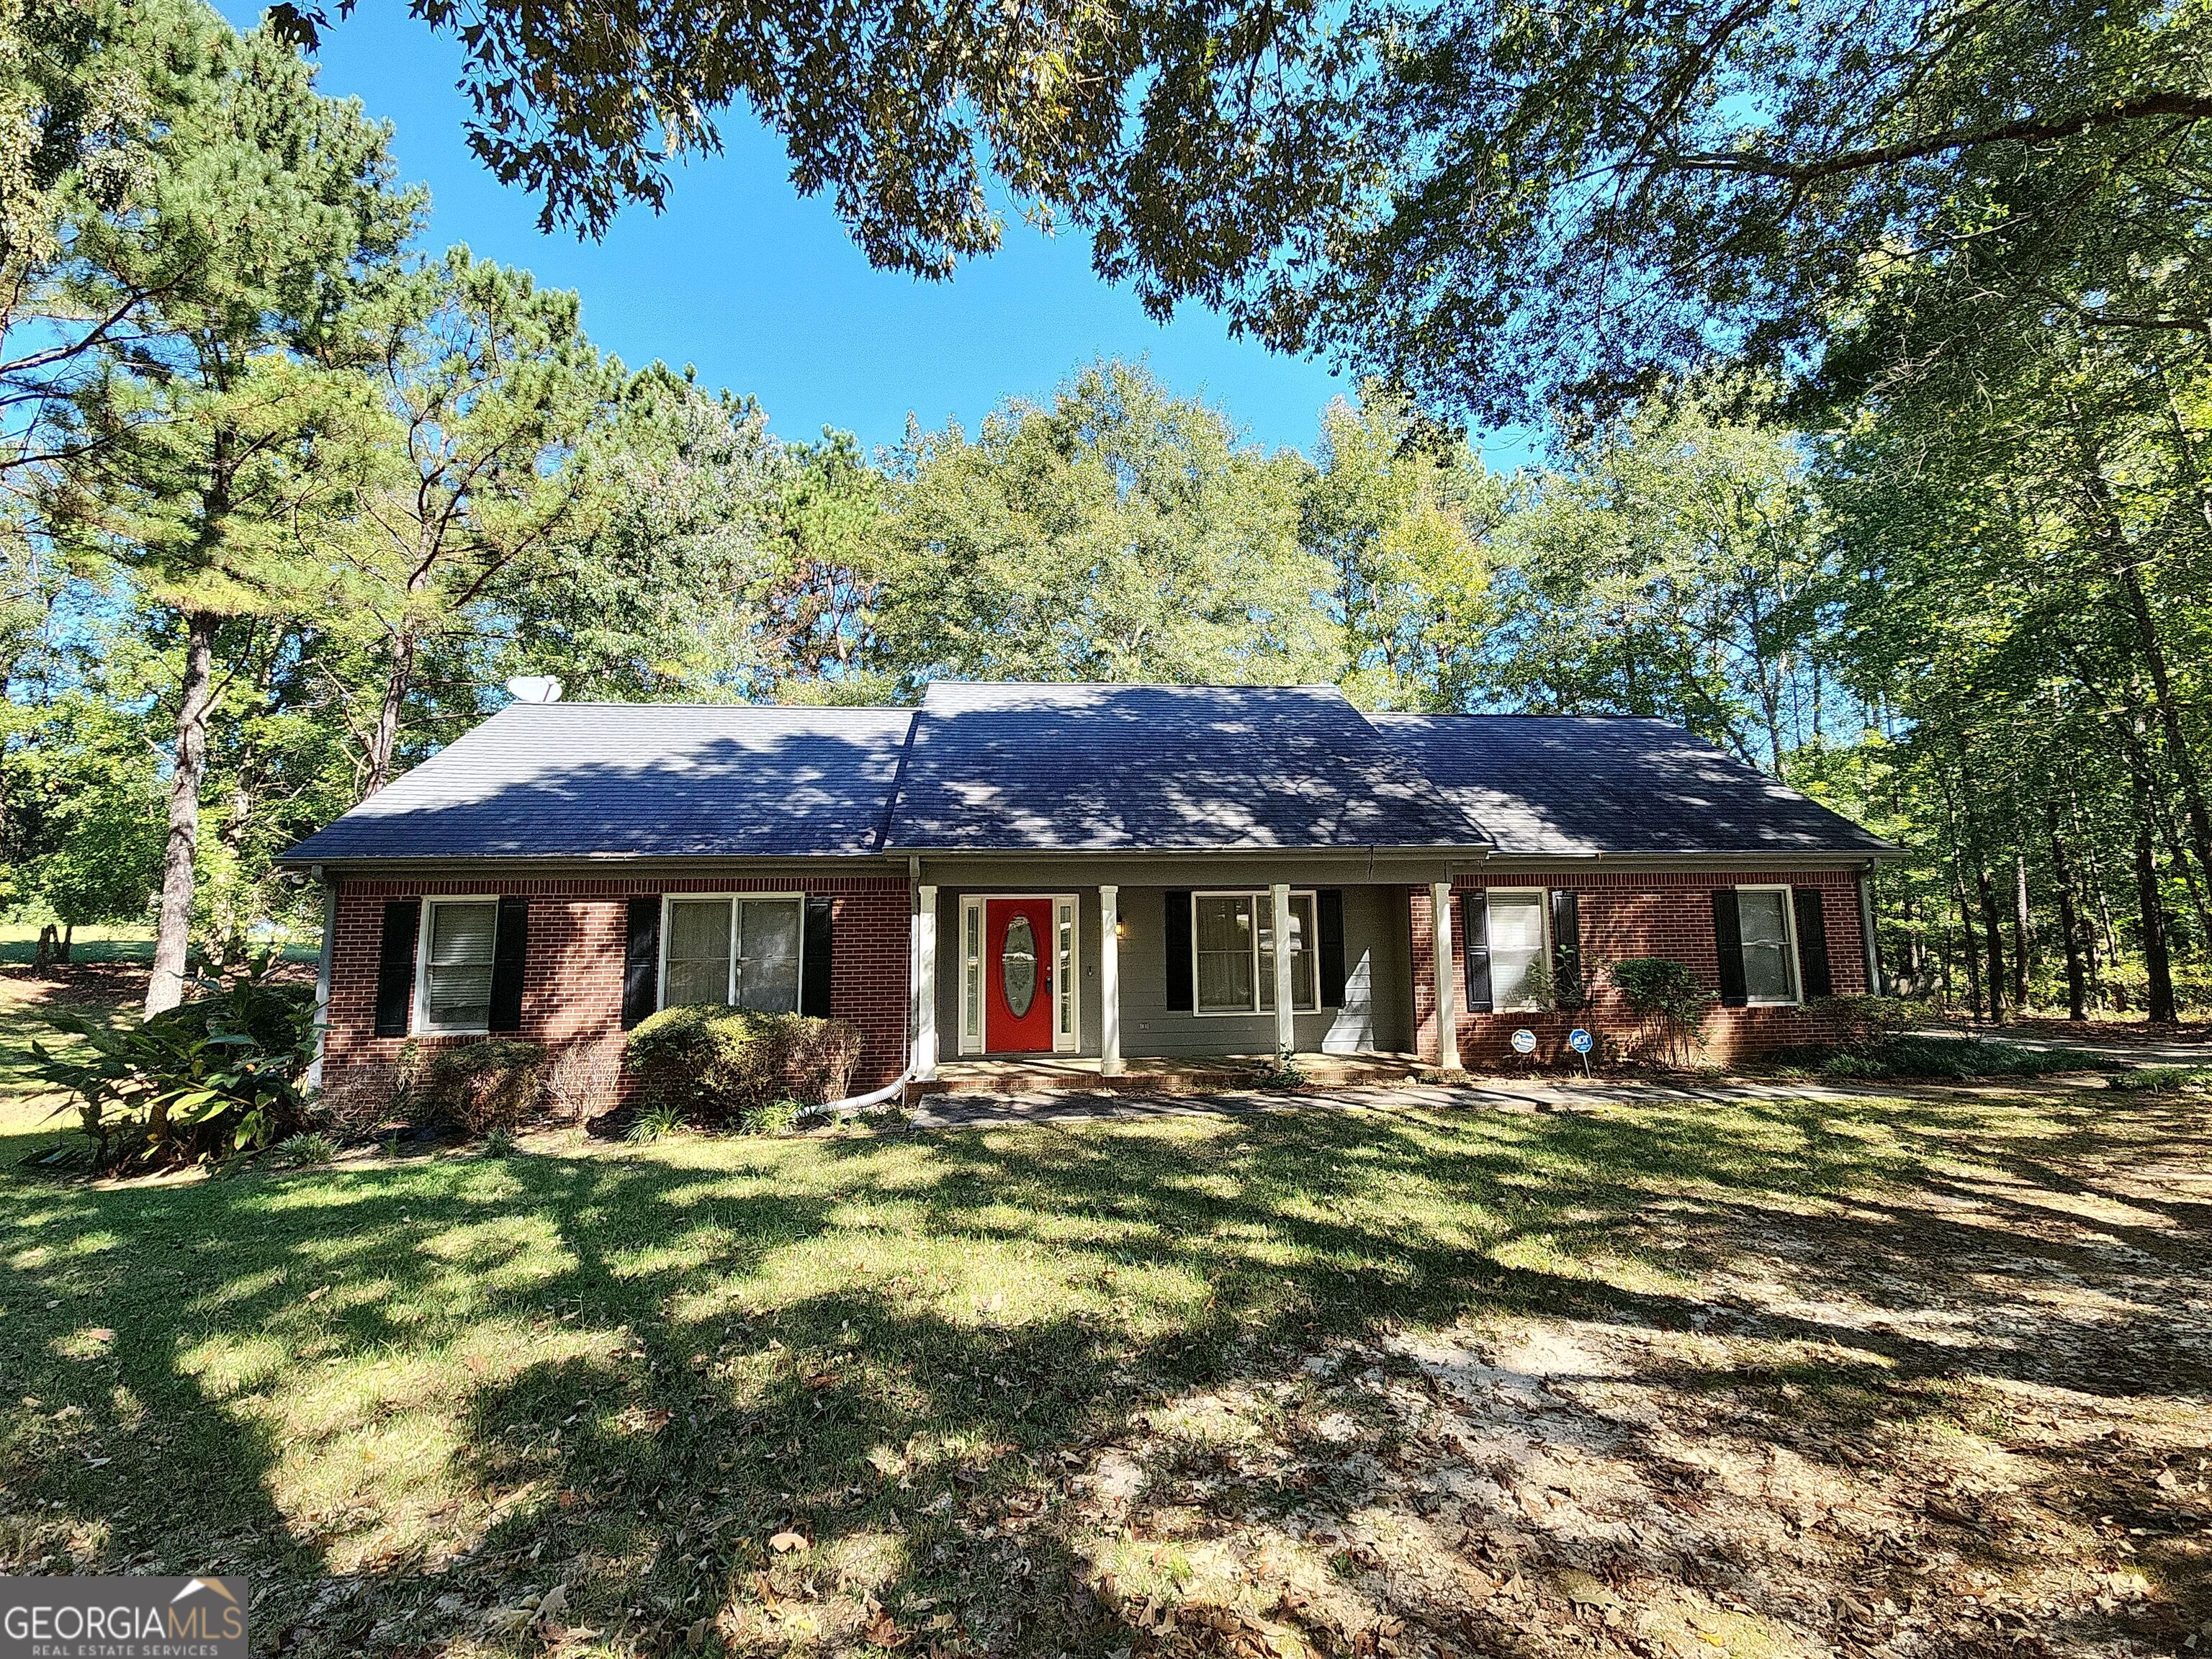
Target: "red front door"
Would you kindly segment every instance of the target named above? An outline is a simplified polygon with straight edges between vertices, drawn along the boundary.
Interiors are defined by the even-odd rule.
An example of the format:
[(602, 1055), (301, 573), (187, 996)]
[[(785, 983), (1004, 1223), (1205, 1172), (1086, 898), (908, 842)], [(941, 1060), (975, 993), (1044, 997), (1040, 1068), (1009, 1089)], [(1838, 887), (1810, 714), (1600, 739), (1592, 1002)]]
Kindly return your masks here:
[(985, 1040), (987, 1050), (995, 1053), (1049, 1052), (1053, 1047), (1054, 1021), (1052, 902), (1046, 898), (987, 900), (985, 903)]

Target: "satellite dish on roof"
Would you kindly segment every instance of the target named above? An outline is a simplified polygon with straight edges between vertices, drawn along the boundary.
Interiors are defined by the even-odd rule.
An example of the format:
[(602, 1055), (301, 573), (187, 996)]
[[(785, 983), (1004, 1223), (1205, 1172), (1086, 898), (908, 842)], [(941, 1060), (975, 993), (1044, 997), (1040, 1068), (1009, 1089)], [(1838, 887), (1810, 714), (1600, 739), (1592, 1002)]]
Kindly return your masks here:
[(562, 689), (561, 680), (550, 676), (510, 678), (506, 683), (506, 690), (518, 702), (530, 703), (551, 703), (560, 700)]

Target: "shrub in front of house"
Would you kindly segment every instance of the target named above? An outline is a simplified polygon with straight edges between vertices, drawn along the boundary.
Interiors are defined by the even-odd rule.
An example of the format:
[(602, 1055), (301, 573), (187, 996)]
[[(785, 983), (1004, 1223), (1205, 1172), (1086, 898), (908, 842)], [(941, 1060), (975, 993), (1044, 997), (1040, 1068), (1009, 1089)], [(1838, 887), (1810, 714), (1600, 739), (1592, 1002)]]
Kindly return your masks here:
[(548, 1055), (543, 1045), (525, 1041), (494, 1040), (432, 1050), (413, 1089), (413, 1108), (421, 1117), (453, 1121), (473, 1137), (497, 1130), (510, 1131), (539, 1114), (544, 1105)]
[(789, 1014), (760, 1014), (711, 1004), (665, 1008), (639, 1024), (628, 1038), (623, 1064), (636, 1081), (639, 1103), (644, 1109), (667, 1109), (702, 1127), (727, 1127), (773, 1121), (779, 1102), (790, 1101), (808, 1108), (842, 1097), (860, 1049), (860, 1031), (852, 1022)]
[(150, 1167), (227, 1158), (239, 1152), (265, 1147), (312, 1127), (303, 1079), (313, 1053), (313, 987), (270, 981), (260, 969), (139, 1023), (106, 1024), (64, 1009), (46, 1014), (46, 1024), (78, 1041), (58, 1051), (35, 1041), (30, 1046), (32, 1075), (73, 1096), (100, 1168)]
[(1634, 957), (1613, 963), (1608, 975), (1643, 1028), (1637, 1048), (1644, 1056), (1673, 1065), (1686, 1065), (1697, 1048), (1702, 1017), (1717, 999), (1701, 985), (1693, 969), (1677, 960), (1662, 957)]

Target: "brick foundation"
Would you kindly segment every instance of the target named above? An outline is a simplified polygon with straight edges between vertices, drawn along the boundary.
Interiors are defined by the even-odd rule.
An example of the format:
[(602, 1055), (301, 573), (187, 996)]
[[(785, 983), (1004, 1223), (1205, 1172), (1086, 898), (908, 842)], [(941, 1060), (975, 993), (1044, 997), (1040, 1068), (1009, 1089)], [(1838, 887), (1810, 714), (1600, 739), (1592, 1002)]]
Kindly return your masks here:
[[(1690, 967), (1708, 991), (1719, 992), (1719, 966), (1710, 895), (1723, 885), (1774, 884), (1814, 888), (1820, 892), (1833, 994), (1859, 995), (1868, 989), (1856, 873), (1848, 870), (1790, 872), (1711, 872), (1499, 873), (1455, 879), (1450, 943), (1456, 999), (1466, 997), (1465, 932), (1460, 912), (1468, 896), (1494, 888), (1570, 887), (1579, 895), (1583, 980), (1589, 1001), (1572, 1013), (1459, 1013), (1457, 1032), (1462, 1061), (1471, 1069), (1499, 1069), (1529, 1064), (1510, 1048), (1512, 1030), (1528, 1026), (1539, 1038), (1535, 1062), (1553, 1063), (1570, 1057), (1565, 1034), (1578, 1024), (1626, 1048), (1632, 1045), (1639, 1029), (1606, 971), (1612, 963), (1638, 957), (1669, 957)], [(1723, 1007), (1715, 1004), (1705, 1018), (1702, 1036), (1705, 1057), (1723, 1065), (1771, 1049), (1815, 1040), (1820, 1034), (1817, 1018), (1799, 1007)], [(1433, 915), (1427, 888), (1409, 890), (1417, 1048), (1432, 1062), (1438, 1055)]]
[[(860, 1091), (893, 1081), (905, 1065), (908, 994), (908, 890), (903, 878), (872, 877), (812, 878), (799, 884), (783, 878), (593, 879), (459, 877), (431, 880), (356, 879), (342, 881), (337, 896), (324, 1080), (331, 1090), (392, 1065), (408, 1039), (373, 1035), (384, 903), (392, 898), (459, 895), (525, 895), (531, 900), (521, 1028), (501, 1035), (560, 1048), (580, 1043), (618, 1057), (629, 898), (671, 892), (808, 891), (832, 896), (831, 1012), (860, 1025), (864, 1042), (851, 1085)], [(423, 1036), (412, 1039), (419, 1049), (481, 1041), (474, 1037)]]

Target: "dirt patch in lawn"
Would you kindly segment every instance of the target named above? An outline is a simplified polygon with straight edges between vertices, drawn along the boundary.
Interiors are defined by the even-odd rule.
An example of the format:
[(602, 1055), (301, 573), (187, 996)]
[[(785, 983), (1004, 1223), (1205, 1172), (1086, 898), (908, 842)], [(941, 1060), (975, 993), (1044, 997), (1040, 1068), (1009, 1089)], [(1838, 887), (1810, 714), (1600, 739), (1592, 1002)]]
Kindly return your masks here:
[[(2212, 1370), (2212, 1182), (2200, 1158), (2142, 1165), (2113, 1148), (2065, 1160), (1930, 1171), (1926, 1183), (1884, 1202), (1751, 1211), (1693, 1202), (1666, 1206), (1638, 1228), (1643, 1270), (1613, 1275), (1639, 1295), (1596, 1317), (1498, 1317), (1316, 1351), (1286, 1376), (1188, 1393), (1145, 1413), (1077, 1481), (1077, 1534), (1092, 1592), (1131, 1626), (1139, 1652), (1735, 1656), (2167, 1655), (2212, 1650), (2212, 1425), (2204, 1391)], [(2201, 1114), (2185, 1137), (2203, 1151)]]

